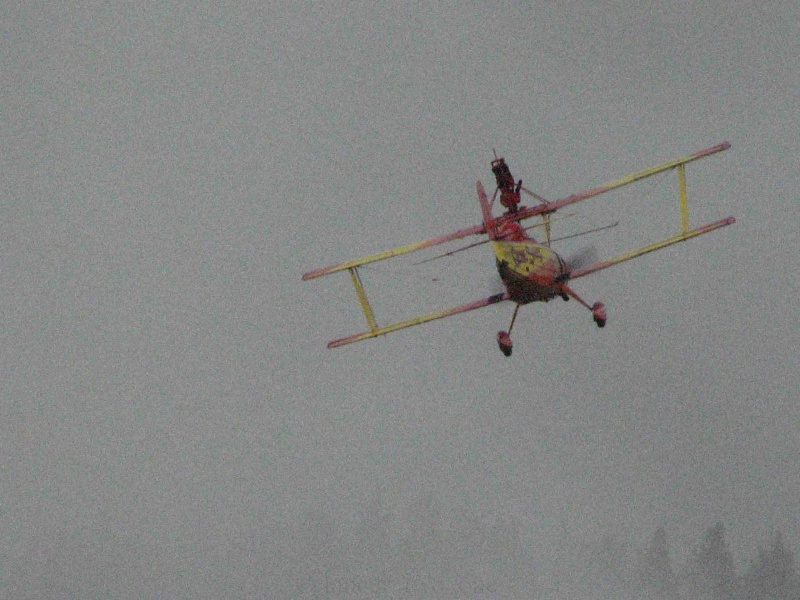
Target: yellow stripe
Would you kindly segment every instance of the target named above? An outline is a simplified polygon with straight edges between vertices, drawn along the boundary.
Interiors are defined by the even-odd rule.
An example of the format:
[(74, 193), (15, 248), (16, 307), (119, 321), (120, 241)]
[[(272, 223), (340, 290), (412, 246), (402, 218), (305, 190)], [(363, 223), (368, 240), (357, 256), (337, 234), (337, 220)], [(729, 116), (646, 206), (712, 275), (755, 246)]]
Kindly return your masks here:
[(681, 164), (677, 167), (679, 183), (679, 196), (681, 215), (681, 229), (684, 234), (689, 231), (689, 222), (687, 198), (685, 168), (685, 164)]

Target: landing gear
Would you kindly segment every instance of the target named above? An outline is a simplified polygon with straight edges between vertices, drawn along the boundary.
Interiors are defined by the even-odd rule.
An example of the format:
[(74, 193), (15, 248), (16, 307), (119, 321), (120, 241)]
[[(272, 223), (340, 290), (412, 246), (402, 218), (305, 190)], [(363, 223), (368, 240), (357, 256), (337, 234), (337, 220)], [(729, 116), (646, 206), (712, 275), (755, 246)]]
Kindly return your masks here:
[(513, 348), (513, 343), (510, 336), (520, 305), (517, 304), (514, 311), (509, 329), (508, 331), (500, 331), (497, 335), (497, 343), (502, 353), (507, 357), (511, 356)]
[(497, 335), (497, 339), (498, 345), (502, 353), (507, 357), (511, 356), (513, 348), (513, 343), (508, 332), (500, 331)]
[(562, 283), (560, 294), (565, 300), (570, 297), (575, 298), (580, 303), (592, 312), (593, 319), (599, 328), (605, 327), (607, 320), (607, 315), (604, 304), (600, 302), (596, 302), (591, 306), (566, 285)]
[[(604, 303), (598, 302), (590, 305), (586, 302), (571, 289), (567, 286), (562, 284), (561, 289), (557, 292), (566, 302), (571, 297), (591, 311), (593, 319), (599, 328), (604, 328), (607, 322), (607, 315)], [(498, 331), (496, 338), (500, 351), (507, 357), (511, 356), (513, 349), (513, 343), (511, 337), (511, 333), (521, 304), (517, 304), (514, 311), (508, 331)]]

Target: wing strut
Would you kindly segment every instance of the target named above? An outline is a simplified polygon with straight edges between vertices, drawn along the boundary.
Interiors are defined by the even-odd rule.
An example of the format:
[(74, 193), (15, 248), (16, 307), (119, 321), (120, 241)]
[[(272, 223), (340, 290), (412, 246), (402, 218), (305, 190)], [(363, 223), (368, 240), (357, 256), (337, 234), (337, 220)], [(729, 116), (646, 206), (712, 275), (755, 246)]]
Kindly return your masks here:
[(354, 267), (349, 269), (350, 275), (360, 303), (369, 327), (371, 331), (376, 331), (378, 327), (372, 308), (368, 301), (360, 276), (356, 268)]

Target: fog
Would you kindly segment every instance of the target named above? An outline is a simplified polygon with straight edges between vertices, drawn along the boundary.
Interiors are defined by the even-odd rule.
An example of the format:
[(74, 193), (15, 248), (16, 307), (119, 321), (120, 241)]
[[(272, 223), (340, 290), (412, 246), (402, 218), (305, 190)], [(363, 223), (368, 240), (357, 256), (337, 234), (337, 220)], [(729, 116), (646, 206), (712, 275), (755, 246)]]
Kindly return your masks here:
[[(400, 5), (171, 2), (149, 10), (130, 4), (69, 3), (9, 6), (3, 56), (2, 310), (0, 584), (5, 597), (523, 598), (722, 597), (796, 593), (800, 451), (797, 302), (798, 145), (797, 6), (793, 3), (668, 2), (655, 5), (605, 2)], [(503, 304), (333, 351), (326, 341), (363, 330), (365, 323), (346, 273), (302, 283), (305, 271), (473, 225), (480, 220), (474, 181), (490, 182), (494, 147), (526, 186), (552, 200), (727, 140), (733, 149), (687, 167), (691, 226), (735, 215), (736, 225), (575, 282), (576, 292), (609, 308), (609, 325), (600, 331), (574, 302), (525, 306), (515, 323), (515, 354), (507, 360), (496, 348), (495, 333), (508, 327), (513, 308)], [(439, 261), (396, 260), (362, 271), (366, 288), (381, 324), (484, 297), (497, 291), (492, 254), (483, 246)], [(553, 231), (564, 236), (620, 221), (620, 226), (558, 245), (567, 256), (591, 244), (601, 259), (674, 233), (680, 224), (674, 172), (580, 204)]]

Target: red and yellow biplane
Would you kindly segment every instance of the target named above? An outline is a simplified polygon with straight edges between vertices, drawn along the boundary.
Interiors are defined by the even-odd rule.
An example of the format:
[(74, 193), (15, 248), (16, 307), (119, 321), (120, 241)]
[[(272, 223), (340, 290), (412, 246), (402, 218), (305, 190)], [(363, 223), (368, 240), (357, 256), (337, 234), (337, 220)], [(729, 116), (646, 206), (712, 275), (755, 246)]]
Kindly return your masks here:
[[(367, 323), (367, 331), (331, 341), (327, 347), (332, 348), (387, 334), (406, 328), (506, 301), (516, 304), (508, 331), (497, 333), (497, 343), (504, 354), (510, 357), (512, 350), (511, 332), (520, 306), (533, 302), (546, 302), (558, 296), (567, 301), (571, 297), (591, 311), (595, 323), (600, 327), (605, 327), (607, 316), (604, 303), (589, 304), (571, 289), (571, 282), (587, 275), (734, 223), (736, 218), (730, 217), (693, 229), (689, 228), (685, 167), (688, 163), (728, 149), (731, 145), (726, 142), (555, 201), (549, 202), (522, 186), (522, 181), (515, 181), (505, 160), (496, 156), (491, 165), (497, 186), (493, 198), (489, 200), (481, 182), (477, 181), (477, 192), (483, 217), (481, 224), (427, 240), (306, 273), (302, 278), (308, 280), (341, 271), (348, 270)], [(366, 294), (358, 269), (365, 265), (470, 236), (486, 234), (496, 256), (497, 270), (507, 291), (483, 299), (385, 326), (379, 326)], [(679, 203), (681, 217), (680, 232), (673, 236), (610, 259), (575, 269), (550, 247), (550, 222), (553, 214), (559, 209), (671, 169), (677, 170)], [(545, 238), (541, 244), (531, 237), (519, 222), (532, 217), (541, 217)], [(521, 202), (523, 192), (540, 202), (535, 207), (523, 207)], [(500, 216), (494, 216), (493, 208), (497, 196), (505, 210)]]

